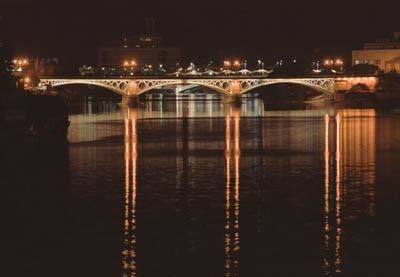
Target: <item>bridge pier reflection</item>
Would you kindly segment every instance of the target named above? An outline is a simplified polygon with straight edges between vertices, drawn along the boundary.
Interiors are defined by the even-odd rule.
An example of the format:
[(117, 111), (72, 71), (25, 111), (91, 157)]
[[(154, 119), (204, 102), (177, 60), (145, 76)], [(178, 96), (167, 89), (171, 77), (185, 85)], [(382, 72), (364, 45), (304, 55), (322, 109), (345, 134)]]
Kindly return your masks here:
[(139, 104), (139, 97), (136, 95), (124, 95), (122, 96), (121, 105), (124, 106), (133, 106), (133, 107)]
[(125, 146), (125, 208), (124, 233), (124, 247), (122, 252), (123, 258), (122, 262), (123, 266), (123, 277), (136, 276), (137, 269), (136, 268), (136, 181), (137, 159), (137, 134), (136, 127), (137, 113), (136, 109), (127, 108), (124, 112), (125, 116), (124, 122), (125, 126), (124, 140)]
[[(239, 190), (240, 174), (240, 109), (233, 110), (234, 140), (232, 149), (231, 132), (232, 117), (228, 114), (225, 118), (226, 124), (226, 147), (225, 151), (226, 163), (226, 196), (225, 215), (226, 219), (225, 230), (225, 276), (238, 276), (239, 262), (240, 238), (239, 211), (240, 213), (240, 194)], [(233, 185), (231, 178), (231, 172), (233, 168), (234, 174), (234, 185), (232, 190), (231, 184)], [(233, 189), (233, 200), (231, 195)]]
[(233, 95), (224, 95), (223, 99), (223, 103), (230, 104), (241, 104), (242, 100), (241, 95), (239, 94), (235, 94)]

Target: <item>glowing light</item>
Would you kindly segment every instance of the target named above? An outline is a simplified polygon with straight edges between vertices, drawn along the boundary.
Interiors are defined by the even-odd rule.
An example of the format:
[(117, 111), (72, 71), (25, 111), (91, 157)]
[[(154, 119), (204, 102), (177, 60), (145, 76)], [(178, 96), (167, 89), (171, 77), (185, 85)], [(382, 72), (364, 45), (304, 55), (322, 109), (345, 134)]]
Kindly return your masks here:
[(27, 60), (23, 60), (23, 64), (27, 64)]
[(131, 61), (131, 65), (136, 65), (136, 63), (133, 59), (133, 61)]
[(24, 79), (25, 83), (29, 83), (30, 82), (30, 78), (27, 77)]
[(240, 62), (239, 64), (239, 61), (235, 61), (234, 64), (235, 66), (239, 66)]
[(124, 66), (128, 66), (129, 64), (126, 60), (124, 63)]

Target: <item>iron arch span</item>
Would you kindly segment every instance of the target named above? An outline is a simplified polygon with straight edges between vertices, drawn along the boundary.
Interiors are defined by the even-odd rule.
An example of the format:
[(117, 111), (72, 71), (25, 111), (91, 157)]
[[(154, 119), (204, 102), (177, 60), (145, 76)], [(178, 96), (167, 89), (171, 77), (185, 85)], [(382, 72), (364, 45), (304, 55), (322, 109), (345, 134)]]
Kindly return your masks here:
[(284, 83), (304, 85), (321, 92), (327, 95), (332, 96), (335, 90), (335, 78), (284, 78), (280, 79), (262, 78), (239, 78), (231, 77), (220, 78), (188, 78), (182, 79), (176, 78), (120, 79), (42, 79), (41, 82), (46, 85), (57, 86), (72, 84), (83, 84), (100, 86), (125, 96), (138, 96), (153, 89), (169, 85), (197, 85), (209, 88), (224, 95), (229, 96), (235, 95), (238, 96), (255, 88), (275, 84)]
[(121, 95), (127, 95), (129, 91), (129, 80), (105, 80), (97, 79), (99, 80), (93, 79), (41, 79), (41, 83), (44, 85), (54, 87), (69, 85), (91, 85), (101, 87), (109, 90)]
[(232, 80), (226, 79), (218, 80), (188, 79), (40, 79), (43, 85), (55, 87), (59, 86), (81, 84), (92, 85), (102, 87), (124, 96), (138, 96), (154, 89), (170, 85), (197, 85), (209, 88), (224, 95), (231, 95)]
[(136, 81), (137, 91), (137, 95), (140, 95), (154, 89), (170, 85), (196, 85), (211, 89), (224, 95), (231, 95), (232, 81), (223, 79), (221, 80), (216, 79), (211, 80), (193, 79), (160, 80), (154, 79), (156, 80), (140, 80)]
[(278, 84), (287, 84), (300, 85), (330, 96), (333, 95), (335, 88), (335, 82), (333, 78), (319, 79), (313, 79), (300, 78), (296, 79), (262, 79), (246, 80), (242, 80), (241, 85), (240, 83), (241, 89), (240, 94), (244, 94), (249, 92), (254, 89), (266, 86)]

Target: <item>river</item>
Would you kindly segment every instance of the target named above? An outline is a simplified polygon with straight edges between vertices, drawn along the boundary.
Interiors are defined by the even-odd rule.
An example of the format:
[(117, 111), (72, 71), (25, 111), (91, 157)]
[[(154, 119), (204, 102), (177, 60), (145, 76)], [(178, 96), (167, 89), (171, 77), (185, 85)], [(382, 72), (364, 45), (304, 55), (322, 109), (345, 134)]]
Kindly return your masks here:
[(185, 100), (147, 101), (138, 107), (122, 108), (110, 100), (90, 99), (74, 105), (71, 109), (68, 143), (65, 147), (42, 145), (28, 148), (12, 147), (5, 150), (7, 159), (2, 176), (3, 184), (9, 186), (5, 209), (9, 225), (5, 249), (15, 276), (337, 276), (397, 276), (400, 245), (400, 226), (398, 222), (400, 211), (400, 109), (383, 107), (340, 107), (331, 103), (316, 105), (269, 105), (258, 99), (248, 99), (239, 106), (224, 104), (210, 97), (202, 98), (191, 97)]

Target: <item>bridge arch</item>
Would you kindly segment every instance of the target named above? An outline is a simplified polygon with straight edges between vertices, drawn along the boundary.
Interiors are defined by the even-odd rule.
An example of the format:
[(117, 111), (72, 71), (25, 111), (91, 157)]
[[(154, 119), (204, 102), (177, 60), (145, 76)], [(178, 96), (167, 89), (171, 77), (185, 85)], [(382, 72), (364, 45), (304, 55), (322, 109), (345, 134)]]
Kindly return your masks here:
[(224, 95), (238, 95), (246, 93), (255, 88), (270, 85), (282, 83), (304, 85), (329, 96), (332, 96), (335, 90), (335, 78), (283, 78), (279, 79), (259, 78), (248, 78), (244, 79), (228, 78), (212, 78), (204, 79), (200, 78), (186, 79), (165, 78), (143, 79), (116, 79), (40, 79), (43, 84), (54, 86), (59, 86), (73, 84), (82, 84), (99, 86), (107, 89), (122, 95), (133, 96), (137, 96), (147, 92), (153, 89), (169, 85), (197, 85), (209, 88)]
[(135, 80), (137, 88), (137, 95), (140, 95), (149, 91), (153, 89), (169, 85), (197, 85), (212, 89), (212, 90), (216, 91), (225, 95), (230, 95), (232, 87), (232, 81), (223, 79), (214, 79), (216, 80), (210, 79), (211, 80), (203, 79), (179, 79), (173, 80), (175, 79), (165, 80), (156, 80), (158, 79), (150, 80), (144, 79), (142, 80)]
[(98, 86), (112, 91), (121, 95), (125, 95), (128, 94), (129, 88), (129, 81), (127, 80), (110, 79), (106, 80), (100, 80), (87, 79), (89, 80), (81, 79), (41, 79), (41, 83), (45, 85), (55, 87), (67, 85), (74, 85), (81, 84)]
[(333, 78), (320, 78), (316, 79), (304, 78), (294, 78), (292, 79), (254, 79), (242, 80), (240, 84), (240, 94), (246, 93), (256, 88), (257, 88), (269, 85), (280, 84), (296, 84), (305, 86), (313, 89), (327, 95), (333, 95), (335, 88), (335, 82)]

